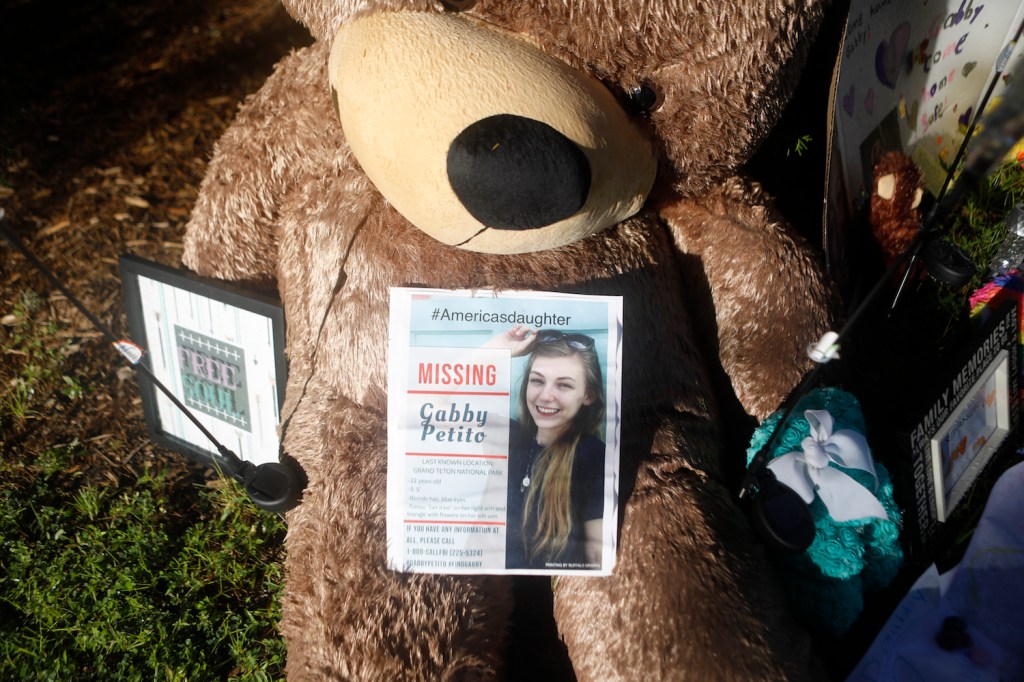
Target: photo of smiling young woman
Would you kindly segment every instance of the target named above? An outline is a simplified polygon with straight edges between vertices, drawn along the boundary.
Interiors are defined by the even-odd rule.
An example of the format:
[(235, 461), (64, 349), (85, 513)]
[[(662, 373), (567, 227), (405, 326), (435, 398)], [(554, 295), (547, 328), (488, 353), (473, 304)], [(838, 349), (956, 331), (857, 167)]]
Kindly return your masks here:
[(519, 419), (512, 422), (510, 433), (508, 502), (506, 537), (506, 568), (553, 568), (598, 569), (601, 565), (606, 447), (601, 437), (605, 414), (604, 382), (593, 338), (580, 334), (550, 330), (537, 331), (517, 326), (493, 340), (489, 345), (509, 347), (514, 356), (530, 354), (518, 395)]

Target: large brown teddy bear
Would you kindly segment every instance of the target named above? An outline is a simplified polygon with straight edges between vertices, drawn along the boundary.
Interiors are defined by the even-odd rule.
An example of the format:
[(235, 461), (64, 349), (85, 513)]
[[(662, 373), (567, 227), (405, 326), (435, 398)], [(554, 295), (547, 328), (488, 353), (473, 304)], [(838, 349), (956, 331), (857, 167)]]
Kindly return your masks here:
[(552, 580), (554, 618), (578, 680), (744, 680), (798, 677), (807, 671), (808, 642), (787, 617), (764, 554), (721, 474), (725, 453), (719, 379), (757, 419), (776, 409), (807, 368), (806, 346), (826, 329), (829, 295), (813, 255), (770, 211), (758, 187), (736, 173), (779, 115), (824, 8), (822, 0), (535, 0), (360, 0), (284, 0), (291, 14), (310, 28), (316, 43), (285, 58), (219, 142), (188, 228), (184, 263), (204, 275), (277, 287), (286, 311), (290, 371), (282, 420), (284, 451), (302, 465), (309, 480), (301, 504), (289, 513), (282, 631), (288, 643), (288, 673), (293, 679), (443, 680), (500, 678), (504, 672), (514, 577), (463, 577), (397, 573), (385, 566), (386, 413), (389, 286), (560, 291), (624, 296), (621, 477), (618, 561), (611, 578), (563, 577)]

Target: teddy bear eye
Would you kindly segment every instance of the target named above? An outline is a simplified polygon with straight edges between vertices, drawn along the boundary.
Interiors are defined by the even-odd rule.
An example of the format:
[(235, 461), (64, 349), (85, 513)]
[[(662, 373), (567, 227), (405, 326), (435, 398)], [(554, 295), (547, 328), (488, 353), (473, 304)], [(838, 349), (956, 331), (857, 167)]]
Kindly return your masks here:
[(441, 5), (448, 11), (458, 12), (465, 11), (472, 8), (476, 4), (476, 0), (441, 0)]
[(651, 85), (647, 83), (643, 83), (627, 91), (626, 95), (631, 108), (638, 113), (645, 114), (652, 112), (661, 104), (661, 97), (659, 92)]

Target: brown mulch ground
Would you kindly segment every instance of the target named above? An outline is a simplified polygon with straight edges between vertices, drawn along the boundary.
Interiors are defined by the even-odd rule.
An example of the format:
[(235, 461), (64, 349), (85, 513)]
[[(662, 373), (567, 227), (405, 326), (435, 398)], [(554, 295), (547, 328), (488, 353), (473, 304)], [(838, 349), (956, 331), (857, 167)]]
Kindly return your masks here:
[[(144, 3), (110, 0), (55, 5), (37, 0), (16, 0), (0, 7), (0, 147), (0, 206), (4, 227), (18, 235), (101, 320), (119, 334), (127, 333), (116, 258), (127, 252), (176, 267), (180, 260), (183, 230), (213, 145), (233, 116), (241, 99), (258, 88), (278, 59), (290, 49), (310, 42), (309, 34), (284, 12), (277, 0), (154, 0)], [(15, 336), (30, 323), (14, 314), (18, 303), (33, 292), (44, 300), (32, 323), (56, 328), (44, 341), (65, 355), (60, 373), (77, 378), (85, 389), (83, 397), (70, 399), (59, 392), (34, 398), (35, 416), (0, 421), (0, 453), (33, 454), (76, 439), (88, 445), (87, 475), (113, 482), (158, 458), (170, 467), (184, 467), (183, 461), (148, 443), (134, 374), (87, 320), (18, 253), (0, 239), (0, 349), (9, 349)], [(28, 361), (24, 353), (0, 350), (0, 387), (10, 386)]]

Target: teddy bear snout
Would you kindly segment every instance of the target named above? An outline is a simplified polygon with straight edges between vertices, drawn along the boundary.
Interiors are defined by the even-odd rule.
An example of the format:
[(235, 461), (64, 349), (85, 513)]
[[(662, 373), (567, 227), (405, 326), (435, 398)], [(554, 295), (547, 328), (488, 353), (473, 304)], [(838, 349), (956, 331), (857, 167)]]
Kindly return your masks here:
[(506, 230), (527, 230), (547, 226), (574, 215), (586, 203), (591, 183), (591, 169), (586, 155), (573, 141), (546, 123), (517, 115), (500, 114), (485, 118), (468, 126), (453, 140), (447, 155), (447, 174), (453, 191), (467, 211), (484, 226)]
[(637, 213), (645, 203), (658, 169), (654, 149), (644, 130), (631, 119), (611, 91), (592, 75), (540, 49), (535, 43), (458, 14), (407, 11), (367, 12), (340, 27), (332, 43), (328, 71), (344, 142), (382, 197), (410, 223), (447, 246), (488, 253), (521, 253), (556, 248), (583, 239)]

